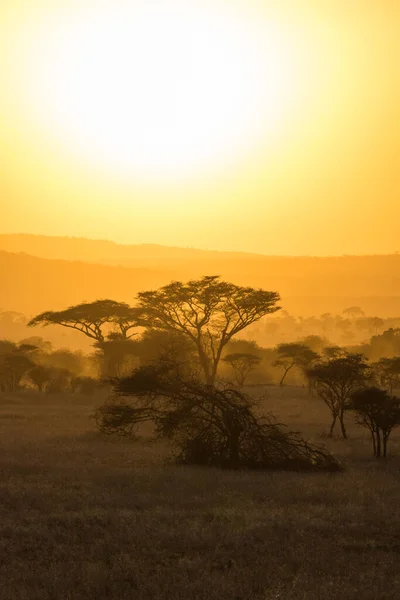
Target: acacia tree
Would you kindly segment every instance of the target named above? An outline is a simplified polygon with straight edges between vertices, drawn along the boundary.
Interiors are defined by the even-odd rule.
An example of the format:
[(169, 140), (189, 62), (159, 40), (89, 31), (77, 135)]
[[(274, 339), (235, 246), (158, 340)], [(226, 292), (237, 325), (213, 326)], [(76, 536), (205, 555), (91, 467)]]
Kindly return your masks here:
[(240, 388), (244, 386), (245, 381), (250, 372), (256, 367), (258, 366), (261, 360), (261, 357), (254, 354), (248, 353), (231, 353), (226, 355), (223, 359), (223, 361), (230, 365), (233, 370), (236, 382), (236, 383)]
[(274, 361), (273, 366), (283, 367), (283, 374), (280, 381), (280, 385), (282, 388), (285, 379), (290, 370), (295, 366), (300, 368), (306, 375), (308, 367), (317, 359), (319, 355), (304, 344), (300, 343), (282, 343), (277, 346), (276, 350), (279, 356), (277, 360)]
[(346, 352), (346, 355), (337, 358), (333, 358), (325, 362), (320, 362), (316, 364), (308, 370), (308, 375), (313, 382), (318, 394), (329, 408), (332, 416), (332, 422), (330, 427), (329, 436), (332, 436), (337, 419), (339, 420), (341, 429), (342, 437), (346, 439), (347, 435), (344, 420), (344, 415), (349, 406), (351, 395), (358, 390), (366, 386), (370, 373), (370, 367), (366, 362), (365, 357), (361, 354), (354, 354)]
[(280, 298), (278, 293), (249, 287), (244, 287), (221, 281), (219, 276), (205, 276), (198, 280), (192, 280), (186, 283), (175, 281), (155, 291), (142, 292), (138, 294), (138, 309), (141, 323), (152, 328), (179, 332), (191, 340), (197, 352), (206, 383), (210, 386), (214, 384), (220, 359), (225, 346), (235, 335), (263, 317), (281, 309), (276, 304)]
[(400, 426), (400, 398), (391, 396), (385, 391), (379, 388), (373, 387), (360, 390), (352, 394), (350, 409), (356, 412), (356, 422), (370, 430), (372, 438), (374, 455), (378, 458), (382, 456), (386, 458), (387, 452), (387, 445), (390, 434), (394, 428)]
[(45, 327), (51, 325), (59, 325), (79, 331), (99, 344), (105, 342), (107, 335), (104, 328), (111, 325), (123, 338), (128, 339), (135, 334), (129, 333), (131, 329), (138, 326), (136, 314), (135, 310), (127, 304), (108, 299), (103, 299), (92, 302), (75, 305), (61, 311), (50, 311), (44, 312), (34, 317), (27, 325), (31, 327), (41, 325)]
[[(94, 341), (95, 347), (100, 350), (103, 358), (104, 375), (113, 376), (117, 374), (120, 366), (118, 361), (123, 362), (127, 354), (131, 351), (130, 340), (135, 334), (130, 331), (138, 325), (136, 310), (127, 304), (108, 299), (103, 299), (88, 303), (83, 303), (68, 308), (62, 311), (49, 311), (39, 314), (27, 324), (32, 327), (39, 325), (45, 326), (54, 325), (59, 325), (79, 331)], [(125, 349), (125, 355), (121, 350)]]
[(353, 319), (355, 319), (359, 317), (363, 317), (365, 314), (363, 310), (358, 306), (351, 306), (343, 310), (343, 314)]

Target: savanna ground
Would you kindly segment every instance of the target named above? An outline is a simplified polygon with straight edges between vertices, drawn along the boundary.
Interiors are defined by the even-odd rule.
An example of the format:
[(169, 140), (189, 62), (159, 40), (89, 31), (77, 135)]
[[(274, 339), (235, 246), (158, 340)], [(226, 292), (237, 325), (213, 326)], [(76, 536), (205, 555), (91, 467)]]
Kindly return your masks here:
[(379, 463), (371, 457), (371, 445), (366, 431), (349, 424), (349, 441), (321, 439), (321, 433), (328, 428), (329, 414), (318, 398), (309, 398), (303, 388), (267, 388), (266, 405), (278, 418), (314, 441), (323, 442), (343, 461), (347, 471), (336, 474), (313, 474), (222, 471), (165, 464), (169, 450), (163, 444), (106, 437), (96, 431), (92, 413), (103, 398), (40, 395), (33, 393), (0, 396), (0, 598), (6, 600), (143, 600), (267, 600), (272, 599), (295, 600), (386, 600), (400, 598), (400, 437), (394, 434), (390, 449), (395, 456)]

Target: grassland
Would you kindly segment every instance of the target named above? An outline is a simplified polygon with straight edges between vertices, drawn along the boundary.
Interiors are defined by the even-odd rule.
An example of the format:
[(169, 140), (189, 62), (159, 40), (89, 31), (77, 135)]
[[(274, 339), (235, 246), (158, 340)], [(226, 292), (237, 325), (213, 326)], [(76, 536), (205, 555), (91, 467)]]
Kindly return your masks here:
[(323, 404), (300, 388), (269, 388), (266, 406), (282, 420), (311, 440), (326, 443), (347, 467), (344, 473), (328, 474), (234, 472), (168, 465), (165, 461), (169, 451), (165, 445), (147, 440), (131, 441), (99, 435), (91, 415), (102, 398), (25, 394), (0, 396), (0, 600), (253, 600), (386, 600), (400, 598), (400, 436), (394, 435), (391, 450), (394, 455), (380, 464), (372, 458), (369, 438), (360, 427), (349, 425), (349, 441), (320, 439), (330, 420)]

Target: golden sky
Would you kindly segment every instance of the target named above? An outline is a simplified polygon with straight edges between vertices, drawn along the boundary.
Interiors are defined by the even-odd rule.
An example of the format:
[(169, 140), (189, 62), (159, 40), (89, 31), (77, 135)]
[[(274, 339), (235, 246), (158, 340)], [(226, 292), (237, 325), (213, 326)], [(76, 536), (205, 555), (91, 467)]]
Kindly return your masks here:
[(400, 3), (392, 0), (153, 0), (2, 0), (0, 7), (0, 170), (1, 233), (22, 232), (112, 239), (122, 243), (153, 243), (278, 254), (317, 254), (389, 253), (399, 250), (400, 137)]

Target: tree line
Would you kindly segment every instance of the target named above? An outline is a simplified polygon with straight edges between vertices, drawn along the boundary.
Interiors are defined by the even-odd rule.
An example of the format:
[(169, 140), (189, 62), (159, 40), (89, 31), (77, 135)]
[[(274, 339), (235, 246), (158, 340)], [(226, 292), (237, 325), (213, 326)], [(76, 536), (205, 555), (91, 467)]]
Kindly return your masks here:
[[(245, 432), (251, 430), (254, 438), (257, 430), (267, 447), (271, 436), (279, 439), (278, 429), (269, 421), (263, 425), (255, 416), (250, 401), (241, 390), (248, 376), (261, 363), (256, 344), (251, 351), (225, 352), (235, 342), (233, 338), (264, 318), (280, 310), (278, 293), (224, 282), (217, 276), (207, 276), (185, 283), (175, 281), (159, 289), (139, 293), (134, 306), (108, 299), (76, 305), (61, 311), (45, 311), (28, 322), (30, 327), (56, 325), (76, 330), (92, 340), (95, 351), (101, 362), (103, 379), (108, 380), (120, 394), (122, 389), (140, 401), (133, 412), (111, 404), (101, 415), (101, 427), (108, 431), (113, 422), (117, 431), (124, 430), (139, 417), (154, 419), (161, 431), (182, 436), (182, 423), (186, 423), (186, 434), (191, 430), (195, 413), (195, 422), (204, 424), (204, 415), (212, 415), (213, 426), (207, 421), (206, 432), (225, 430), (224, 443), (232, 444), (232, 435), (237, 437), (236, 450), (231, 450), (227, 464), (246, 461), (243, 457), (239, 460), (239, 441), (247, 439)], [(332, 416), (330, 436), (338, 422), (342, 437), (347, 438), (345, 415), (350, 411), (356, 411), (358, 423), (370, 429), (376, 456), (385, 455), (390, 431), (400, 423), (399, 399), (392, 395), (400, 380), (400, 357), (384, 358), (370, 365), (364, 355), (335, 346), (325, 346), (323, 337), (310, 336), (301, 342), (277, 344), (273, 365), (281, 371), (280, 385), (284, 385), (288, 373), (297, 368), (307, 382), (310, 394), (316, 394), (326, 405)], [(0, 378), (2, 387), (14, 391), (25, 373), (41, 390), (46, 384), (51, 390), (63, 374), (50, 366), (35, 364), (33, 354), (37, 349), (21, 343), (0, 356)], [(157, 360), (148, 367), (142, 365), (130, 370), (134, 375), (123, 373), (123, 367), (130, 358), (137, 358), (138, 339), (143, 350), (149, 340), (154, 342), (157, 337), (160, 344)], [(168, 411), (144, 411), (140, 402), (150, 399), (156, 401), (156, 389), (160, 395), (169, 399)], [(235, 385), (226, 387), (217, 377), (221, 363), (231, 367)], [(70, 386), (90, 388), (90, 377), (75, 377)], [(221, 457), (221, 440), (209, 447), (208, 452)], [(202, 419), (198, 415), (199, 407), (193, 399), (203, 402)], [(164, 428), (169, 418), (175, 419), (173, 426)], [(122, 409), (129, 421), (119, 421)], [(199, 442), (205, 445), (204, 430)], [(177, 414), (183, 419), (178, 428)], [(183, 401), (192, 397), (189, 407)], [(159, 382), (159, 388), (153, 387), (154, 380)], [(124, 382), (130, 382), (131, 387), (124, 387)], [(268, 444), (263, 438), (267, 430)], [(296, 446), (292, 436), (291, 449)], [(215, 420), (219, 411), (220, 419)]]

